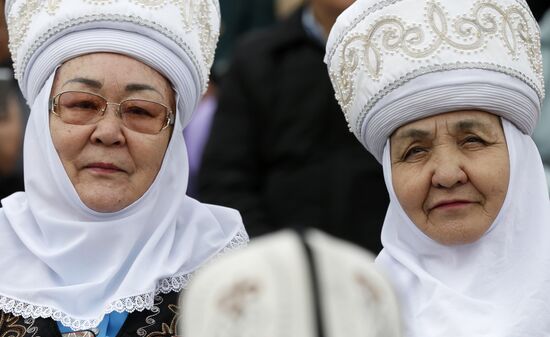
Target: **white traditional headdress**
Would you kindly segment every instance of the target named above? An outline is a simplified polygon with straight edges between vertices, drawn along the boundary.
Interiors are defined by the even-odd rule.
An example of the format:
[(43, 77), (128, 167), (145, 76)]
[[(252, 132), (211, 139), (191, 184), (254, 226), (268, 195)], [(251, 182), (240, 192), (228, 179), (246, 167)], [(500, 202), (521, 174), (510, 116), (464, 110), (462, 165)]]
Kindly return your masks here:
[[(7, 0), (6, 5), (6, 13), (10, 39), (9, 45), (14, 62), (15, 74), (24, 95), (30, 105), (53, 70), (65, 61), (80, 55), (93, 52), (120, 52), (133, 57), (154, 68), (167, 77), (180, 95), (185, 96), (180, 101), (181, 107), (180, 111), (186, 111), (186, 115), (180, 120), (185, 126), (196, 103), (206, 88), (220, 28), (219, 2), (212, 0), (52, 0), (47, 1), (35, 0)], [(180, 74), (184, 68), (188, 69), (194, 82), (201, 84), (196, 88), (186, 77)], [(178, 60), (187, 66), (181, 67), (167, 60)], [(192, 97), (191, 105), (187, 96)]]
[(306, 231), (302, 237), (291, 231), (284, 231), (253, 241), (248, 248), (223, 257), (197, 274), (184, 295), (183, 308), (183, 330), (179, 333), (184, 336), (206, 337), (213, 336), (234, 336), (245, 337), (260, 336), (283, 337), (356, 337), (396, 337), (401, 336), (398, 308), (395, 296), (388, 283), (377, 270), (369, 253), (357, 247), (317, 231)]
[(358, 0), (339, 17), (330, 35), (327, 47), (326, 61), (337, 97), (352, 131), (363, 144), (380, 162), (386, 140), (396, 128), (413, 120), (448, 111), (477, 108), (491, 112), (509, 119), (524, 133), (531, 134), (538, 119), (544, 90), (539, 28), (524, 0)]

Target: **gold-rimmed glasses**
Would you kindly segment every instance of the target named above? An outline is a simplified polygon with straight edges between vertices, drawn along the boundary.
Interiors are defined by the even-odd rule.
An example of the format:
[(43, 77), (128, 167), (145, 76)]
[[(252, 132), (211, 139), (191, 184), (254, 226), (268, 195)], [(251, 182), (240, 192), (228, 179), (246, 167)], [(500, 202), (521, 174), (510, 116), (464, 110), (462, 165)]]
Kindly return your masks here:
[(65, 91), (57, 94), (50, 99), (49, 106), (50, 111), (61, 119), (64, 123), (76, 125), (87, 125), (97, 123), (104, 115), (109, 104), (117, 107), (115, 111), (116, 115), (121, 119), (124, 126), (134, 131), (147, 134), (157, 134), (169, 126), (174, 124), (175, 117), (171, 109), (162, 103), (141, 99), (130, 99), (124, 100), (118, 103), (109, 102), (103, 97), (99, 95), (87, 92), (79, 91)]

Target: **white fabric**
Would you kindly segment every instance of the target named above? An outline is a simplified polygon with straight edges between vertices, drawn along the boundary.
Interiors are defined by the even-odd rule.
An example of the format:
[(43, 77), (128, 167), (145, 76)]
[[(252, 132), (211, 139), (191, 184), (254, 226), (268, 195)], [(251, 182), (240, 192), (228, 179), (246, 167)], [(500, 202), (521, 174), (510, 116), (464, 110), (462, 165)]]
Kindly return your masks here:
[[(340, 105), (346, 117), (350, 129), (367, 149), (380, 161), (387, 136), (392, 133), (396, 121), (425, 113), (423, 104), (387, 106), (379, 103), (381, 99), (395, 91), (399, 91), (411, 81), (427, 75), (440, 73), (441, 79), (436, 84), (454, 86), (455, 91), (445, 89), (437, 92), (437, 88), (422, 88), (411, 84), (406, 90), (411, 94), (410, 101), (420, 102), (427, 97), (436, 97), (443, 92), (452, 97), (440, 97), (443, 102), (454, 96), (455, 104), (476, 105), (481, 99), (493, 111), (515, 123), (518, 128), (527, 134), (531, 134), (539, 118), (540, 104), (544, 95), (544, 86), (540, 45), (540, 33), (537, 23), (523, 0), (358, 0), (340, 15), (330, 33), (325, 60)], [(507, 98), (508, 84), (515, 86), (516, 96), (522, 96), (520, 102), (527, 109), (519, 109), (513, 104), (501, 104), (486, 97)], [(475, 68), (478, 75), (458, 77), (454, 73)], [(497, 73), (508, 79), (502, 81), (492, 81), (493, 73)], [(523, 83), (518, 87), (513, 81)], [(455, 70), (451, 77), (448, 72)]]
[(67, 28), (62, 34), (52, 37), (49, 42), (40, 49), (29, 62), (29, 68), (19, 80), (19, 84), (30, 106), (32, 106), (35, 98), (43, 87), (44, 83), (57, 66), (68, 60), (81, 55), (97, 52), (113, 52), (129, 56), (157, 70), (167, 78), (178, 94), (179, 98), (177, 109), (183, 114), (177, 119), (183, 128), (188, 124), (197, 105), (201, 94), (202, 84), (194, 63), (183, 49), (178, 48), (174, 41), (152, 29), (126, 22), (107, 22), (93, 22)]
[[(46, 1), (24, 0), (8, 0), (5, 5), (10, 41), (9, 46), (14, 63), (15, 75), (27, 100), (32, 102), (37, 92), (29, 92), (28, 88), (36, 78), (29, 77), (27, 72), (37, 66), (33, 64), (33, 60), (45, 48), (68, 33), (86, 29), (101, 29), (106, 27), (131, 32), (137, 32), (149, 37), (153, 40), (157, 39), (171, 48), (173, 52), (192, 62), (194, 66), (189, 69), (197, 79), (197, 84), (201, 93), (205, 91), (220, 29), (220, 16), (218, 0), (165, 0), (161, 1), (141, 0), (119, 0), (115, 1), (95, 0), (52, 0)], [(48, 76), (53, 70), (53, 61), (43, 70)], [(143, 29), (156, 32), (157, 37), (151, 33), (142, 34)], [(67, 53), (83, 51), (78, 49), (65, 49)], [(147, 53), (148, 44), (142, 44), (143, 53)], [(37, 88), (41, 88), (43, 83), (39, 83)], [(178, 86), (179, 82), (172, 85)]]
[(449, 246), (441, 245), (427, 237), (409, 219), (400, 205), (392, 185), (389, 140), (384, 151), (383, 163), (385, 179), (390, 197), (390, 204), (382, 232), (382, 241), (384, 248), (375, 262), (385, 270), (398, 293), (405, 327), (405, 337), (439, 337), (443, 336), (464, 337), (516, 337), (520, 336), (541, 337), (550, 335), (550, 244), (550, 205), (548, 193), (545, 186), (545, 176), (540, 156), (532, 139), (518, 130), (512, 123), (502, 119), (510, 156), (510, 180), (507, 195), (500, 212), (489, 230), (477, 241), (469, 245)]
[[(391, 287), (374, 265), (372, 255), (360, 248), (315, 230), (306, 230), (302, 238), (294, 231), (286, 230), (253, 240), (247, 248), (221, 258), (197, 273), (182, 299), (182, 336), (206, 337), (223, 336), (254, 337), (262, 336), (277, 337), (319, 337), (317, 324), (321, 324), (325, 337), (401, 337), (397, 302)], [(307, 256), (304, 241), (310, 247), (311, 259)], [(312, 285), (315, 279), (318, 285), (317, 289)]]
[(403, 125), (416, 120), (446, 112), (472, 109), (490, 112), (503, 117), (513, 122), (523, 133), (530, 134), (539, 119), (540, 111), (540, 100), (536, 93), (521, 80), (499, 72), (481, 69), (461, 69), (459, 70), (443, 70), (426, 74), (415, 78), (405, 83), (400, 87), (381, 98), (366, 115), (361, 127), (361, 143), (381, 162), (386, 141), (396, 129)]
[[(240, 216), (237, 211), (221, 207), (201, 204), (185, 195), (188, 176), (187, 155), (180, 122), (175, 123), (173, 133), (160, 170), (149, 190), (136, 202), (117, 213), (98, 213), (85, 206), (79, 198), (65, 171), (52, 143), (48, 120), (48, 103), (54, 75), (52, 73), (32, 105), (24, 143), (24, 155), (25, 193), (17, 193), (3, 200), (0, 215), (0, 310), (25, 317), (51, 317), (74, 329), (85, 329), (97, 325), (105, 314), (114, 310), (130, 312), (152, 307), (154, 293), (180, 291), (186, 284), (191, 273), (222, 250), (243, 245), (247, 239)], [(176, 119), (185, 113), (177, 110)]]

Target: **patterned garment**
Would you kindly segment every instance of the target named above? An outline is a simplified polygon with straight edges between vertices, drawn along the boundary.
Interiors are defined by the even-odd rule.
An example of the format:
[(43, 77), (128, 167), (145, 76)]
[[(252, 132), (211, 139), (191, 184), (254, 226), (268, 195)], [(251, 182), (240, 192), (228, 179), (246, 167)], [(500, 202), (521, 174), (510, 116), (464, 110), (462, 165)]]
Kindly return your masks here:
[[(168, 294), (162, 294), (155, 296), (155, 301), (154, 306), (151, 310), (137, 311), (130, 313), (124, 324), (116, 337), (166, 337), (177, 336), (179, 319), (178, 312), (178, 303), (179, 293), (172, 292)], [(62, 337), (55, 321), (51, 319), (37, 318), (38, 319), (20, 317), (0, 311), (0, 336), (11, 337)], [(84, 333), (79, 334), (72, 333), (71, 337), (82, 337), (89, 336)]]

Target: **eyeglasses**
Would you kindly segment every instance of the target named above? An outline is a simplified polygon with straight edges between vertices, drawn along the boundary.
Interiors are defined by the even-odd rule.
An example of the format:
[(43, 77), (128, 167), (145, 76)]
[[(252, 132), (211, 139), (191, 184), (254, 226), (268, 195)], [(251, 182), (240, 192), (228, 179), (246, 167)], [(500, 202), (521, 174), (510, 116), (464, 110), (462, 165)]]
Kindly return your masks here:
[(130, 99), (115, 103), (109, 102), (103, 97), (99, 95), (86, 92), (76, 91), (66, 91), (57, 94), (49, 100), (49, 108), (52, 113), (60, 118), (64, 123), (76, 125), (87, 125), (96, 123), (104, 116), (108, 105), (113, 105), (117, 106), (116, 115), (122, 120), (122, 124), (129, 129), (137, 132), (149, 134), (157, 134), (169, 126), (174, 124), (174, 114), (168, 107), (160, 103), (141, 99)]

